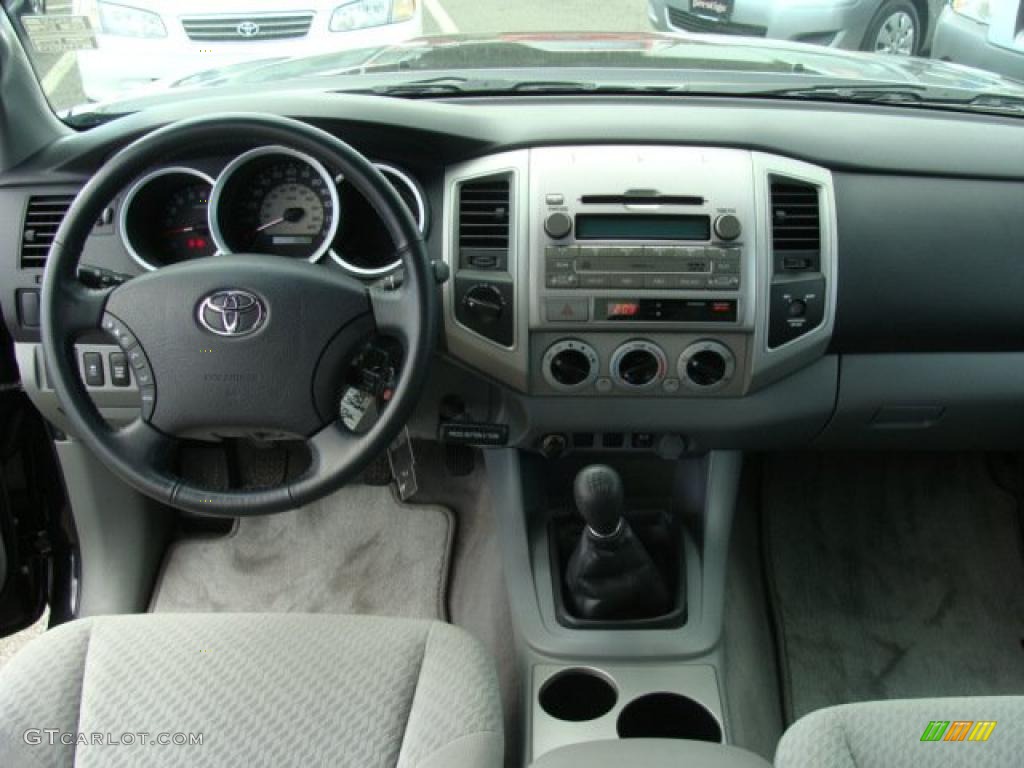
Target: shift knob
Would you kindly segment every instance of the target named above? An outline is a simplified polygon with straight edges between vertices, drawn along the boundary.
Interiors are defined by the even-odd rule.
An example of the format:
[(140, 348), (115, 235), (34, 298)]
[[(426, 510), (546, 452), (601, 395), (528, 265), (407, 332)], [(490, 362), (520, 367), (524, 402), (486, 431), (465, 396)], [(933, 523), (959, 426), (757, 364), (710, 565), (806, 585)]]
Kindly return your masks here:
[(614, 469), (606, 465), (591, 465), (580, 470), (574, 481), (574, 497), (577, 508), (592, 532), (600, 536), (611, 536), (619, 530), (622, 518), (624, 492), (620, 476)]

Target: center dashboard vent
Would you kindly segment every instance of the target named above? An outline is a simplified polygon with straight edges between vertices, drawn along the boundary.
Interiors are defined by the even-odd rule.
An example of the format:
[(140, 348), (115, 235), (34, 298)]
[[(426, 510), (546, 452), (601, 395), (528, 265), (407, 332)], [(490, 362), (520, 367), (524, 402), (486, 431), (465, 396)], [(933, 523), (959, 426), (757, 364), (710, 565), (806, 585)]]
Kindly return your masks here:
[(73, 195), (40, 195), (29, 198), (22, 231), (20, 262), (22, 268), (40, 268), (45, 266), (50, 247), (63, 220), (74, 199)]
[(459, 191), (458, 226), (459, 262), (462, 269), (507, 270), (510, 233), (510, 179), (505, 176), (470, 181), (462, 184)]
[(771, 216), (773, 249), (777, 254), (785, 251), (820, 252), (821, 242), (819, 197), (817, 188), (811, 185), (787, 180), (773, 179), (771, 185)]

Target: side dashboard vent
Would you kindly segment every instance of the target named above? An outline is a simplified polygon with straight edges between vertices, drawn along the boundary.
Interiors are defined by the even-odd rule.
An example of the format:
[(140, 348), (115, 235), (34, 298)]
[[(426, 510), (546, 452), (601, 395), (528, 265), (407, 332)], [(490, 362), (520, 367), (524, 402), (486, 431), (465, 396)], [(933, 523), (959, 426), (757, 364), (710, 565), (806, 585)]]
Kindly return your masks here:
[(789, 180), (772, 179), (771, 190), (772, 241), (775, 254), (787, 251), (820, 252), (821, 242), (819, 193), (816, 186)]
[(464, 182), (460, 187), (458, 206), (458, 237), (460, 266), (465, 269), (502, 270), (507, 269), (510, 232), (510, 179), (506, 176)]
[(73, 195), (40, 195), (30, 197), (23, 224), (20, 257), (21, 268), (41, 268), (45, 265), (50, 247), (63, 220), (74, 199)]

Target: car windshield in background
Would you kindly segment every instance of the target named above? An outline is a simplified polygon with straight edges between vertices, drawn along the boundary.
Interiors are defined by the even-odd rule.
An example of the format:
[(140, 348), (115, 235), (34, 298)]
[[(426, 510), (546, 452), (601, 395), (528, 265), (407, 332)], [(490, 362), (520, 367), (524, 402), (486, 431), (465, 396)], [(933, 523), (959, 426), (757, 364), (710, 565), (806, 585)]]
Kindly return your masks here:
[(1024, 115), (1024, 0), (539, 0), (155, 0), (0, 0), (22, 41), (53, 109), (72, 123), (107, 117), (208, 89), (299, 86), (410, 97), (488, 92), (514, 93), (623, 91), (748, 94), (774, 97), (866, 101), (897, 105), (989, 110)]

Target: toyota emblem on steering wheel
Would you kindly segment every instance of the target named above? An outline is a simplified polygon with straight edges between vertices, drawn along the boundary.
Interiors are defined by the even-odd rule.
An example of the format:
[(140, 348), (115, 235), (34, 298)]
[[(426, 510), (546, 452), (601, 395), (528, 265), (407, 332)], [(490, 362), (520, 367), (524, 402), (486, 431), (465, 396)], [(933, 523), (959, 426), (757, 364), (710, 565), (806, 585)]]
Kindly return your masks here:
[(229, 337), (240, 337), (254, 333), (263, 326), (267, 314), (263, 303), (255, 294), (241, 290), (222, 290), (207, 296), (200, 302), (197, 314), (198, 321), (203, 328), (217, 335)]

